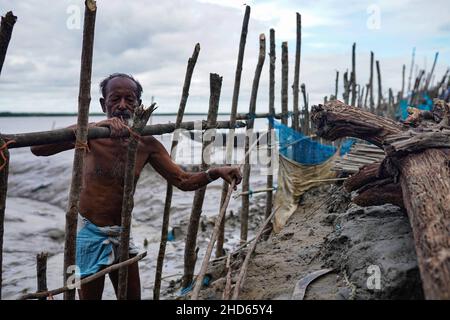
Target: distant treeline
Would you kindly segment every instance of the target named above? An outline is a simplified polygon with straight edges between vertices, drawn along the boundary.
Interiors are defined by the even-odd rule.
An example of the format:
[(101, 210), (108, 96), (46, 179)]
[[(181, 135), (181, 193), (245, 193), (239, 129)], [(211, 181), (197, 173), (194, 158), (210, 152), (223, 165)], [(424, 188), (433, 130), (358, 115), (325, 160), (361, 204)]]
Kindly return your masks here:
[[(40, 117), (65, 116), (77, 116), (77, 113), (40, 113), (42, 112), (34, 113), (36, 112), (30, 113), (26, 113), (6, 112), (0, 112), (0, 117)], [(177, 113), (156, 113), (153, 115), (162, 116), (176, 116)], [(207, 115), (207, 113), (185, 113), (185, 115), (202, 116)], [(106, 114), (102, 113), (92, 113), (88, 115), (91, 116), (103, 116)], [(219, 113), (219, 115), (229, 115), (229, 113)]]

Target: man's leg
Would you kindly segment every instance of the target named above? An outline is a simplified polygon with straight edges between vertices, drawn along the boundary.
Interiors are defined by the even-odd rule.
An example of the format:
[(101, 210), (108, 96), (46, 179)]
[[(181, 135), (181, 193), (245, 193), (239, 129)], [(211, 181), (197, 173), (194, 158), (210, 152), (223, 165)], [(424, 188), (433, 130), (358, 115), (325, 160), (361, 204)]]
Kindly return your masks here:
[[(135, 262), (128, 267), (128, 272), (127, 295), (127, 300), (141, 300), (141, 295), (140, 278), (139, 273), (138, 262)], [(118, 289), (118, 270), (110, 273), (109, 272), (109, 276), (112, 282), (117, 297)]]
[(81, 286), (81, 289), (78, 290), (80, 300), (101, 300), (104, 287), (104, 282), (105, 276), (101, 277)]

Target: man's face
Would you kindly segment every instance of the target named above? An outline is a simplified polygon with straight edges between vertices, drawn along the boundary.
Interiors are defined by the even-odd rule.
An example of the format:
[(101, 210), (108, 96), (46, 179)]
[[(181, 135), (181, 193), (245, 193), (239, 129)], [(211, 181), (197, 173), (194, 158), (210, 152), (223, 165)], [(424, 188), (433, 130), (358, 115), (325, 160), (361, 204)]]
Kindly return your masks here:
[(128, 123), (132, 118), (135, 108), (141, 104), (141, 100), (136, 96), (137, 86), (132, 80), (122, 77), (116, 77), (109, 81), (105, 89), (105, 97), (99, 99), (103, 110), (107, 115), (107, 118), (117, 117)]

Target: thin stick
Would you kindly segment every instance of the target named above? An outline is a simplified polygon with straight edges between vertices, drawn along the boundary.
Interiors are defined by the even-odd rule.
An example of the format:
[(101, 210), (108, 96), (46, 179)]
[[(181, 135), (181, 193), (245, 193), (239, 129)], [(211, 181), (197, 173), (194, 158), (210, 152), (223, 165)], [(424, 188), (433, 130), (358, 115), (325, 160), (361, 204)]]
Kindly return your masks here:
[(2, 277), (3, 255), (3, 248), (4, 226), (4, 220), (6, 203), (7, 189), (8, 184), (9, 162), (9, 153), (6, 142), (0, 137), (0, 146), (1, 148), (0, 153), (4, 156), (0, 158), (0, 165), (3, 169), (0, 169), (0, 298), (1, 300), (2, 288)]
[(268, 187), (270, 188), (265, 188), (251, 191), (241, 192), (233, 196), (234, 199), (236, 199), (240, 197), (240, 196), (254, 194), (260, 193), (267, 192), (275, 190), (273, 187)]
[[(68, 272), (70, 267), (75, 265), (76, 238), (77, 220), (80, 193), (82, 182), (84, 163), (84, 157), (86, 152), (87, 140), (87, 133), (90, 98), (93, 51), (95, 22), (97, 8), (95, 0), (86, 0), (85, 5), (84, 26), (82, 48), (78, 110), (78, 114), (75, 149), (73, 164), (72, 178), (69, 196), (69, 201), (66, 213), (65, 238), (64, 255), (64, 267), (63, 271), (64, 277), (64, 283), (66, 283), (70, 275)], [(75, 290), (64, 292), (64, 300), (75, 300)]]
[[(259, 55), (254, 77), (250, 101), (249, 110), (249, 114), (255, 113), (260, 78), (265, 59), (266, 47), (265, 35), (261, 34), (259, 38)], [(245, 139), (245, 164), (243, 170), (242, 191), (245, 192), (249, 190), (250, 172), (251, 171), (250, 160), (251, 152), (249, 152), (250, 140), (253, 136), (254, 119), (250, 119), (247, 124), (247, 133)], [(240, 241), (244, 243), (247, 239), (248, 229), (249, 201), (249, 196), (247, 195), (242, 197), (241, 224)]]
[(349, 100), (350, 84), (348, 77), (348, 70), (344, 73), (343, 77), (344, 87), (344, 91), (343, 96), (345, 104), (347, 104), (348, 106)]
[(371, 113), (375, 113), (375, 109), (373, 91), (373, 76), (374, 58), (374, 54), (371, 50), (370, 61), (370, 76), (369, 80), (370, 94), (369, 98), (370, 110)]
[[(246, 6), (246, 9), (243, 21), (240, 40), (239, 47), (237, 64), (236, 68), (234, 85), (230, 118), (230, 124), (234, 124), (236, 121), (238, 102), (239, 95), (243, 61), (249, 21), (250, 13), (250, 6)], [(226, 156), (226, 164), (231, 164), (233, 155), (234, 143), (234, 129), (230, 129), (227, 137)], [(225, 221), (223, 220), (221, 225), (216, 248), (216, 257), (219, 257), (223, 255), (223, 249), (225, 229)], [(228, 184), (224, 181), (222, 185), (221, 202), (222, 205), (228, 191)]]
[(231, 263), (231, 254), (228, 254), (227, 259), (226, 265), (227, 271), (226, 282), (224, 290), (222, 297), (222, 300), (229, 300), (231, 292), (231, 280), (232, 280), (231, 276), (232, 272)]
[[(205, 186), (195, 191), (191, 214), (186, 237), (184, 260), (184, 273), (182, 281), (182, 288), (188, 287), (192, 282), (197, 258), (196, 251), (197, 236), (204, 198), (206, 190), (206, 186)], [(210, 74), (210, 95), (208, 117), (208, 124), (214, 126), (217, 118), (222, 82), (222, 77), (216, 74)], [(208, 167), (210, 155), (206, 150), (211, 149), (207, 146), (212, 142), (205, 138), (202, 145), (202, 170), (206, 170)]]
[(266, 227), (271, 220), (275, 212), (275, 209), (268, 218), (265, 220), (263, 224), (258, 231), (254, 241), (251, 246), (247, 252), (246, 257), (240, 270), (239, 276), (236, 282), (234, 290), (232, 299), (234, 300), (238, 299), (240, 291), (242, 288), (244, 283), (247, 270), (252, 253), (253, 253), (260, 238), (264, 232)]
[[(82, 279), (74, 284), (75, 287), (80, 287), (97, 279), (122, 267), (125, 267), (137, 262), (146, 256), (148, 252), (144, 252), (133, 257), (123, 262), (112, 265), (92, 275)], [(54, 296), (60, 294), (69, 290), (68, 285), (60, 288), (49, 291), (32, 293), (24, 295), (18, 298), (18, 300), (37, 299), (50, 296)]]
[(382, 85), (380, 67), (379, 60), (376, 60), (377, 77), (378, 81), (378, 101), (377, 105), (378, 115), (382, 115), (383, 112), (382, 107), (383, 96), (382, 95)]
[[(282, 42), (282, 66), (281, 97), (281, 101), (282, 113), (287, 115), (288, 113), (288, 43), (286, 42)], [(282, 124), (287, 126), (288, 125), (288, 121), (287, 117), (283, 117), (281, 120)]]
[[(126, 165), (125, 169), (123, 193), (121, 217), (121, 227), (119, 251), (120, 258), (119, 262), (123, 262), (129, 259), (129, 246), (131, 219), (131, 215), (134, 204), (133, 198), (135, 189), (135, 173), (136, 159), (139, 140), (137, 135), (132, 135), (128, 145)], [(142, 105), (135, 109), (133, 117), (133, 124), (131, 130), (138, 135), (141, 133), (152, 113), (155, 109), (155, 103), (146, 109)], [(118, 300), (127, 300), (128, 267), (119, 268), (118, 283), (118, 291), (117, 296)]]
[[(15, 148), (66, 142), (75, 140), (73, 129), (57, 129), (57, 130), (37, 132), (18, 134), (0, 134), (0, 137), (8, 141), (15, 141), (8, 145), (9, 149)], [(173, 133), (176, 129), (176, 123), (169, 123), (167, 124), (162, 124), (148, 125), (143, 129), (142, 136), (159, 135), (167, 133)], [(110, 137), (110, 129), (105, 127), (92, 127), (88, 129), (88, 140), (106, 138)], [(200, 125), (202, 130), (210, 129), (214, 128), (219, 129), (228, 129), (231, 127), (229, 121), (218, 121), (214, 127), (208, 126), (207, 121), (202, 121)], [(181, 123), (180, 128), (184, 130), (199, 130), (199, 122), (195, 121), (190, 121)], [(241, 128), (246, 126), (245, 122), (238, 121), (234, 127), (237, 128)], [(121, 137), (129, 137), (130, 135), (129, 131), (124, 131)]]
[(408, 83), (408, 92), (412, 91), (411, 90), (411, 84), (413, 71), (414, 67), (415, 53), (415, 48), (414, 46), (412, 53), (412, 59), (411, 63), (409, 76)]
[(296, 48), (295, 63), (295, 67), (294, 82), (292, 87), (293, 89), (293, 108), (294, 112), (292, 120), (292, 128), (297, 131), (299, 130), (299, 119), (298, 115), (299, 105), (299, 84), (300, 70), (301, 48), (301, 16), (297, 11), (296, 16), (297, 25), (296, 40)]
[[(270, 59), (269, 80), (269, 114), (275, 114), (275, 109), (274, 105), (275, 99), (275, 64), (276, 60), (275, 37), (275, 30), (270, 28), (270, 51), (269, 55)], [(267, 176), (267, 181), (266, 185), (268, 189), (273, 187), (273, 177), (272, 148), (268, 147), (267, 150), (267, 155), (270, 160), (268, 164), (270, 171)], [(266, 209), (265, 216), (270, 215), (272, 209), (273, 203), (273, 195), (272, 190), (268, 190), (266, 194)], [(270, 146), (275, 142), (275, 137), (272, 137), (273, 127), (272, 121), (268, 121), (268, 128), (267, 145)]]
[(356, 69), (355, 71), (356, 66), (355, 59), (356, 43), (353, 43), (352, 50), (352, 65), (351, 78), (350, 80), (352, 88), (352, 92), (351, 105), (354, 106), (355, 106), (356, 100), (356, 92), (357, 94), (356, 87)]
[(339, 76), (339, 71), (336, 70), (336, 74), (335, 87), (335, 91), (334, 100), (337, 100), (338, 98), (338, 92)]
[[(36, 255), (37, 280), (37, 292), (44, 292), (48, 291), (47, 284), (47, 273), (46, 275), (47, 267), (47, 261), (48, 253), (46, 252), (40, 252), (42, 253)], [(41, 297), (43, 298), (39, 298), (39, 300), (46, 300), (46, 297)]]
[[(153, 292), (153, 300), (159, 300), (163, 265), (165, 254), (168, 232), (170, 216), (170, 212), (173, 190), (173, 186), (169, 183), (167, 183), (165, 203), (161, 233), (161, 240), (158, 254)], [(175, 125), (176, 129), (179, 129), (184, 115), (185, 108), (189, 94), (189, 89), (194, 69), (200, 50), (200, 45), (197, 43), (194, 49), (193, 56), (189, 58), (184, 82), (182, 94)], [(176, 133), (172, 139), (171, 152), (170, 151), (171, 157), (175, 162), (176, 154), (176, 149), (179, 137)]]
[(429, 87), (430, 83), (431, 80), (434, 72), (435, 67), (439, 54), (439, 52), (436, 52), (435, 55), (434, 60), (431, 71), (430, 72), (426, 81), (426, 82), (425, 86), (424, 91), (427, 91)]
[(404, 94), (405, 80), (405, 72), (406, 66), (407, 65), (403, 64), (402, 69), (402, 86), (401, 93), (400, 97), (403, 98)]
[(310, 127), (309, 120), (309, 112), (308, 101), (306, 93), (306, 88), (304, 83), (302, 84), (301, 85), (301, 89), (303, 97), (304, 104), (303, 111), (304, 115), (302, 127), (302, 131), (304, 135), (309, 135), (309, 125)]
[(0, 75), (2, 70), (2, 69), (6, 55), (9, 44), (14, 26), (17, 20), (17, 17), (10, 11), (6, 13), (5, 17), (1, 17), (0, 32)]

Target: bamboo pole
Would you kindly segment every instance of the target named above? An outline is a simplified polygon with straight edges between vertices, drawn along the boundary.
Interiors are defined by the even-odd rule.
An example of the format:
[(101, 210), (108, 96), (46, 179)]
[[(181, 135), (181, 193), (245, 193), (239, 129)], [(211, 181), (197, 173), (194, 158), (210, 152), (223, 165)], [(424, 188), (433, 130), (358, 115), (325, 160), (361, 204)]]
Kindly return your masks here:
[[(46, 252), (40, 252), (42, 253), (36, 255), (37, 280), (37, 292), (44, 292), (48, 291), (47, 284), (47, 263), (48, 253)], [(41, 300), (46, 300), (46, 297), (42, 297), (38, 299)]]
[[(70, 129), (58, 129), (56, 130), (18, 134), (0, 134), (0, 138), (7, 140), (8, 142), (13, 141), (9, 146), (10, 149), (14, 148), (27, 147), (37, 145), (42, 145), (56, 143), (66, 142), (75, 140), (74, 130)], [(175, 132), (176, 128), (176, 123), (169, 123), (167, 124), (160, 124), (148, 125), (143, 129), (142, 136), (159, 135)], [(88, 140), (106, 138), (110, 137), (110, 129), (106, 127), (92, 127), (88, 129)], [(201, 126), (202, 130), (210, 129), (214, 128), (219, 129), (228, 129), (231, 127), (229, 121), (218, 121), (214, 127), (208, 126), (207, 121), (202, 121)], [(195, 130), (199, 129), (198, 122), (194, 121), (180, 123), (180, 128), (186, 130)], [(243, 122), (236, 122), (235, 128), (241, 128), (247, 125)], [(126, 130), (121, 137), (129, 137), (130, 133)]]
[(369, 109), (371, 113), (375, 113), (375, 108), (373, 90), (373, 76), (374, 58), (374, 54), (371, 50), (370, 61), (370, 75), (369, 80), (370, 92), (369, 99), (370, 109)]
[(0, 162), (0, 299), (1, 301), (2, 287), (2, 278), (3, 256), (3, 248), (4, 226), (4, 220), (6, 203), (7, 189), (8, 182), (9, 162), (9, 152), (7, 147), (7, 143), (0, 137), (0, 153), (1, 157)]
[(303, 120), (302, 131), (304, 135), (309, 135), (309, 125), (310, 127), (309, 120), (309, 116), (308, 101), (306, 93), (306, 88), (304, 83), (302, 84), (301, 85), (301, 89), (303, 97), (304, 103), (303, 111), (304, 115)]
[(299, 106), (299, 84), (300, 70), (301, 48), (301, 16), (297, 11), (296, 16), (297, 25), (296, 38), (296, 45), (295, 66), (295, 70), (293, 86), (292, 85), (293, 91), (293, 110), (294, 112), (292, 120), (292, 128), (297, 131), (299, 130), (299, 118), (298, 114)]
[(401, 96), (399, 97), (403, 98), (404, 94), (405, 82), (405, 72), (406, 66), (407, 65), (403, 64), (402, 69), (402, 83)]
[(439, 54), (439, 52), (436, 52), (435, 55), (432, 67), (427, 79), (425, 85), (424, 91), (427, 91), (429, 87), (434, 71)]
[[(238, 102), (239, 95), (243, 61), (249, 21), (250, 13), (250, 6), (246, 6), (246, 9), (243, 21), (241, 33), (235, 77), (230, 118), (230, 124), (236, 123)], [(231, 164), (233, 155), (234, 143), (234, 129), (230, 129), (227, 137), (226, 154), (225, 164)], [(221, 224), (216, 247), (216, 257), (222, 256), (224, 251), (223, 249), (225, 229), (225, 220), (223, 220)], [(221, 204), (224, 202), (228, 189), (228, 184), (225, 180), (222, 185)]]
[(345, 104), (349, 104), (350, 86), (351, 85), (348, 78), (348, 70), (344, 73), (343, 77), (344, 87), (344, 91), (343, 96)]
[[(281, 101), (282, 113), (285, 115), (289, 114), (288, 113), (288, 43), (286, 42), (282, 42), (282, 66), (281, 97)], [(287, 116), (286, 116), (281, 119), (282, 124), (287, 126), (288, 124), (288, 120)]]
[[(76, 285), (80, 287), (97, 279), (107, 274), (117, 270), (122, 267), (128, 266), (144, 258), (147, 254), (147, 251), (139, 254), (134, 257), (127, 260), (127, 261), (115, 264), (108, 267), (90, 276), (84, 278), (79, 281)], [(66, 286), (56, 289), (49, 291), (32, 293), (26, 294), (17, 299), (20, 300), (37, 299), (45, 297), (54, 296), (70, 290), (67, 285)]]
[[(165, 254), (168, 232), (170, 216), (170, 212), (173, 190), (173, 186), (169, 183), (167, 183), (166, 194), (161, 234), (161, 238), (157, 261), (153, 293), (153, 300), (159, 300), (163, 265)], [(181, 100), (176, 119), (175, 128), (179, 129), (183, 118), (186, 105), (189, 94), (189, 89), (194, 69), (200, 50), (200, 45), (197, 43), (194, 49), (193, 56), (189, 58), (184, 82)], [(178, 131), (176, 129), (172, 142), (170, 154), (172, 159), (175, 161), (176, 155), (176, 149), (179, 139)]]
[(350, 79), (352, 90), (351, 88), (352, 93), (351, 104), (353, 106), (355, 106), (356, 100), (356, 92), (357, 94), (356, 87), (356, 66), (355, 59), (356, 43), (353, 43), (352, 50), (352, 64), (351, 79)]
[[(138, 150), (139, 136), (149, 119), (152, 113), (155, 109), (155, 103), (146, 109), (142, 106), (137, 107), (134, 112), (133, 119), (133, 124), (131, 129), (136, 135), (131, 135), (128, 145), (127, 156), (124, 179), (123, 194), (121, 216), (121, 226), (119, 252), (120, 258), (119, 262), (123, 262), (129, 259), (129, 245), (131, 221), (132, 216), (131, 215), (134, 204), (133, 200), (135, 188), (135, 171), (137, 151)], [(118, 300), (127, 300), (128, 271), (128, 267), (119, 268), (118, 281), (118, 285), (117, 296)]]
[(269, 217), (267, 217), (263, 224), (258, 231), (254, 241), (253, 242), (251, 246), (247, 252), (244, 262), (241, 267), (240, 271), (239, 276), (236, 282), (232, 298), (233, 300), (237, 300), (239, 296), (240, 290), (242, 289), (244, 282), (246, 274), (252, 254), (254, 251), (259, 240), (264, 232), (266, 227), (271, 220), (275, 212), (274, 210)]
[(382, 91), (382, 87), (381, 74), (380, 69), (379, 60), (376, 60), (377, 77), (378, 81), (378, 93), (377, 114), (379, 115), (383, 114), (382, 105), (383, 100)]
[(9, 10), (4, 17), (1, 17), (0, 30), (0, 75), (2, 70), (2, 69), (6, 55), (9, 44), (14, 26), (17, 20), (17, 17), (10, 11)]
[(366, 89), (364, 101), (364, 109), (368, 110), (366, 109), (368, 109), (367, 102), (368, 97), (370, 88), (370, 85), (368, 84), (367, 83), (365, 87)]
[[(256, 112), (256, 104), (259, 85), (260, 78), (265, 59), (266, 47), (265, 35), (261, 34), (259, 38), (259, 54), (253, 82), (249, 108), (249, 113), (252, 114)], [(245, 139), (245, 164), (243, 169), (242, 192), (248, 192), (249, 190), (251, 166), (250, 165), (251, 152), (249, 150), (253, 135), (254, 119), (250, 119), (247, 124), (247, 133)], [(249, 194), (242, 196), (241, 225), (240, 240), (242, 244), (247, 240), (248, 230), (249, 201)]]
[[(80, 82), (78, 104), (78, 114), (75, 149), (72, 176), (72, 180), (70, 188), (69, 199), (66, 215), (64, 258), (64, 267), (63, 271), (64, 277), (65, 284), (70, 276), (68, 272), (70, 267), (75, 265), (77, 219), (79, 202), (79, 197), (82, 184), (83, 169), (84, 158), (87, 146), (87, 134), (89, 107), (91, 98), (90, 93), (91, 85), (92, 63), (94, 39), (95, 21), (97, 8), (95, 0), (86, 0), (85, 5), (84, 25), (83, 36), (81, 60)], [(75, 300), (75, 289), (64, 292), (64, 300)]]
[(232, 280), (231, 276), (232, 272), (231, 259), (231, 254), (228, 254), (227, 259), (226, 265), (227, 271), (226, 282), (224, 290), (222, 297), (222, 300), (229, 300), (231, 292), (231, 280)]
[[(206, 190), (206, 186), (205, 186), (195, 191), (194, 197), (186, 239), (184, 258), (184, 273), (182, 281), (182, 288), (186, 288), (191, 285), (195, 268), (196, 260), (197, 260), (196, 249), (197, 235), (204, 198)], [(214, 126), (217, 118), (222, 82), (222, 78), (217, 74), (210, 74), (210, 95), (208, 117), (207, 121), (210, 126)], [(206, 170), (208, 167), (210, 154), (206, 152), (210, 143), (209, 139), (204, 139), (202, 146), (202, 170)]]
[[(270, 50), (269, 55), (270, 59), (269, 74), (269, 114), (275, 114), (275, 69), (276, 56), (275, 31), (274, 29), (270, 29)], [(266, 184), (268, 189), (273, 188), (273, 173), (274, 175), (272, 164), (273, 166), (272, 157), (272, 145), (276, 142), (272, 140), (273, 124), (270, 120), (268, 124), (267, 147), (267, 155), (270, 160), (268, 164), (270, 167), (270, 172), (267, 173), (267, 182)], [(268, 190), (266, 194), (266, 208), (265, 215), (266, 217), (271, 214), (273, 203), (273, 194), (272, 190)], [(276, 156), (276, 151), (273, 155)]]

